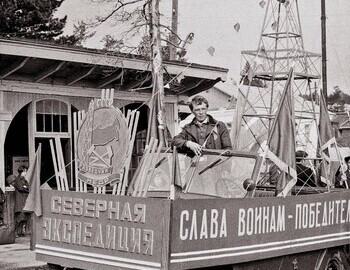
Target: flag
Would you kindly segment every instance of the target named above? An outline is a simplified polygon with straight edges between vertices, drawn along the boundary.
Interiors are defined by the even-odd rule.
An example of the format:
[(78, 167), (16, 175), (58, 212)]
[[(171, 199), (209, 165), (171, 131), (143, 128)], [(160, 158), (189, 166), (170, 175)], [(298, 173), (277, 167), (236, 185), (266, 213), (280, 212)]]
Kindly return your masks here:
[(293, 69), (291, 67), (284, 90), (282, 94), (276, 116), (272, 124), (267, 143), (267, 149), (266, 156), (278, 167), (281, 172), (277, 180), (276, 187), (276, 192), (278, 196), (286, 196), (295, 184), (297, 180), (295, 152), (295, 132), (294, 109), (292, 98)]
[(207, 50), (210, 56), (214, 56), (215, 50), (216, 49), (212, 46), (210, 46)]
[[(254, 72), (252, 66), (251, 68), (251, 64), (247, 61), (242, 71), (243, 76), (244, 76), (243, 80), (243, 84), (246, 85), (250, 85), (252, 82), (254, 76)], [(244, 80), (246, 77), (248, 81)]]
[(26, 178), (30, 185), (29, 195), (28, 195), (23, 211), (34, 212), (38, 217), (42, 215), (41, 193), (40, 190), (40, 182), (41, 160), (41, 144), (39, 144), (38, 148), (35, 154), (34, 160), (31, 163), (26, 175)]
[(264, 1), (259, 2), (259, 5), (262, 7), (260, 8), (264, 8), (266, 4), (267, 3), (263, 0)]
[(234, 29), (237, 31), (235, 32), (239, 32), (240, 28), (240, 23), (236, 23), (234, 26)]
[(276, 22), (273, 22), (271, 25), (272, 30), (276, 31), (275, 30), (277, 29), (277, 25)]
[(262, 118), (256, 117), (249, 117), (246, 115), (257, 115), (257, 111), (251, 103), (247, 98), (246, 94), (243, 93), (241, 88), (240, 88), (243, 83), (242, 80), (239, 86), (238, 85), (237, 100), (233, 116), (230, 135), (232, 144), (234, 150), (239, 151), (256, 150), (257, 152), (256, 146), (260, 147), (263, 141), (266, 141), (267, 137), (267, 125)]
[(164, 90), (163, 81), (160, 77), (163, 75), (157, 76), (155, 73), (153, 76), (153, 84), (152, 97), (150, 103), (150, 114), (148, 122), (147, 140), (146, 143), (148, 144), (152, 136), (160, 141), (158, 142), (162, 141), (165, 147), (168, 145), (167, 138), (169, 137), (168, 132), (166, 128), (165, 118), (164, 101)]
[(330, 147), (336, 144), (335, 138), (332, 131), (332, 127), (327, 108), (326, 102), (324, 97), (322, 91), (320, 91), (320, 106), (319, 129), (319, 155), (323, 160), (320, 167), (320, 179), (323, 183), (330, 184), (330, 179), (333, 179), (330, 175)]
[(169, 196), (171, 200), (174, 200), (180, 197), (180, 195), (182, 192), (181, 176), (179, 164), (178, 156), (177, 152), (176, 147), (173, 147), (172, 160), (172, 171), (170, 175), (171, 175), (170, 196)]
[(246, 101), (244, 96), (242, 92), (240, 90), (239, 85), (238, 87), (237, 100), (234, 113), (233, 116), (232, 123), (232, 127), (230, 132), (230, 136), (234, 151), (235, 150), (239, 150), (240, 144), (240, 137), (243, 114), (243, 113), (245, 106)]

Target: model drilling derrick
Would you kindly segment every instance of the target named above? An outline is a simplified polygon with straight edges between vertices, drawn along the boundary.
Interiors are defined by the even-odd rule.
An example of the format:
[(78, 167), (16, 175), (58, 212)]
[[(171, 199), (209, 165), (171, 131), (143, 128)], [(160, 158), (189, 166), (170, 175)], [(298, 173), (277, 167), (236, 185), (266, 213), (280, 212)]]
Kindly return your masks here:
[[(306, 51), (304, 47), (298, 4), (297, 0), (268, 0), (257, 50), (242, 51), (242, 67), (238, 103), (242, 109), (239, 113), (243, 121), (239, 124), (240, 132), (236, 131), (237, 134), (241, 134), (236, 145), (239, 150), (249, 150), (258, 151), (267, 137), (270, 126), (278, 107), (279, 101), (291, 68), (293, 68), (294, 79), (292, 84), (297, 131), (297, 147), (311, 147), (314, 153), (316, 146), (307, 146), (310, 141), (310, 135), (305, 127), (311, 128), (315, 123), (317, 116), (314, 105), (316, 88), (319, 84), (320, 76), (319, 68), (322, 55)], [(309, 96), (309, 100), (304, 98)]]

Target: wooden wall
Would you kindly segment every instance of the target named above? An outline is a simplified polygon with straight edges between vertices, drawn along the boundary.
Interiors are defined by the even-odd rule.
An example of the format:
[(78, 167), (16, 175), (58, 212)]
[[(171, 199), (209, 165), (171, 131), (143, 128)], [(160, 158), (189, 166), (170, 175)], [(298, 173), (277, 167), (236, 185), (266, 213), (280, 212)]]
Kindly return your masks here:
[[(101, 93), (101, 89), (90, 89), (52, 85), (46, 85), (35, 83), (26, 83), (15, 81), (5, 81), (5, 80), (0, 83), (0, 187), (4, 188), (5, 184), (5, 175), (4, 146), (7, 132), (11, 122), (17, 113), (25, 106), (36, 100), (45, 99), (53, 99), (65, 102), (72, 105), (78, 110), (87, 110), (89, 103), (93, 98), (96, 99), (100, 97)], [(131, 103), (140, 102), (144, 102), (148, 107), (148, 100), (151, 94), (128, 92), (116, 92), (114, 96), (115, 97), (114, 106), (120, 108)], [(177, 119), (177, 97), (171, 96), (167, 96), (165, 100), (166, 102), (166, 117), (170, 132), (173, 136), (176, 129)], [(29, 140), (34, 139), (30, 136), (32, 128), (29, 121)], [(34, 156), (34, 149), (30, 149), (30, 156)]]

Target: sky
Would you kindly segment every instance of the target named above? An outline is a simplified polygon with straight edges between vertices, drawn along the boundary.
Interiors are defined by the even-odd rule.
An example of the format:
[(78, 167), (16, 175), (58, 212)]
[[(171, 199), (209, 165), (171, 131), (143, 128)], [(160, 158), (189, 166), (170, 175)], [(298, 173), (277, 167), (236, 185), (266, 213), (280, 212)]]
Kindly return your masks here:
[[(256, 50), (257, 48), (266, 6), (262, 8), (259, 4), (260, 0), (178, 0), (179, 4), (178, 33), (183, 37), (192, 32), (194, 33), (194, 41), (188, 46), (187, 61), (202, 64), (228, 68), (229, 72), (225, 88), (230, 88), (233, 81), (239, 81), (239, 75), (241, 68), (241, 50)], [(327, 47), (328, 93), (332, 92), (335, 86), (350, 95), (350, 0), (333, 0), (326, 1), (327, 27)], [(305, 49), (310, 52), (321, 53), (321, 0), (299, 0), (300, 17)], [(103, 12), (104, 6), (94, 4), (89, 0), (65, 0), (56, 15), (59, 17), (67, 14), (68, 18), (65, 33), (71, 33), (73, 24), (80, 20), (85, 20)], [(86, 42), (86, 47), (101, 48), (100, 37), (103, 33), (117, 33), (121, 30), (116, 26), (111, 27), (105, 26), (98, 30), (97, 36)], [(172, 4), (172, 0), (160, 0), (165, 19), (171, 18), (167, 14)], [(212, 57), (209, 53), (208, 48), (216, 48)], [(236, 23), (241, 24), (238, 32), (233, 28)]]

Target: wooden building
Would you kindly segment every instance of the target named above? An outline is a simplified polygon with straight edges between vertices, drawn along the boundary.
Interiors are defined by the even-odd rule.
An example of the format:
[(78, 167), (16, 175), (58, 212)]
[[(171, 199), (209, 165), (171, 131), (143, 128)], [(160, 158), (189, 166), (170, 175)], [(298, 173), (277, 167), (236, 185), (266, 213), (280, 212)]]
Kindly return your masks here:
[[(52, 138), (60, 138), (64, 149), (65, 163), (69, 164), (72, 160), (72, 113), (79, 110), (87, 110), (90, 99), (100, 97), (101, 89), (106, 88), (115, 88), (114, 105), (122, 110), (133, 109), (139, 109), (141, 113), (138, 129), (138, 138), (142, 138), (142, 132), (147, 129), (148, 102), (151, 96), (152, 83), (151, 66), (148, 60), (140, 56), (95, 50), (78, 47), (69, 47), (33, 41), (0, 38), (0, 186), (4, 188), (7, 175), (12, 174), (17, 174), (16, 170), (20, 164), (26, 164), (34, 154), (35, 149), (40, 142), (43, 146), (42, 171), (42, 182), (53, 176), (53, 168), (48, 140)], [(166, 86), (165, 90), (166, 116), (170, 134), (174, 134), (178, 120), (178, 103), (182, 100), (186, 100), (190, 96), (210, 88), (218, 82), (226, 79), (227, 69), (176, 61), (164, 61), (164, 77)]]

